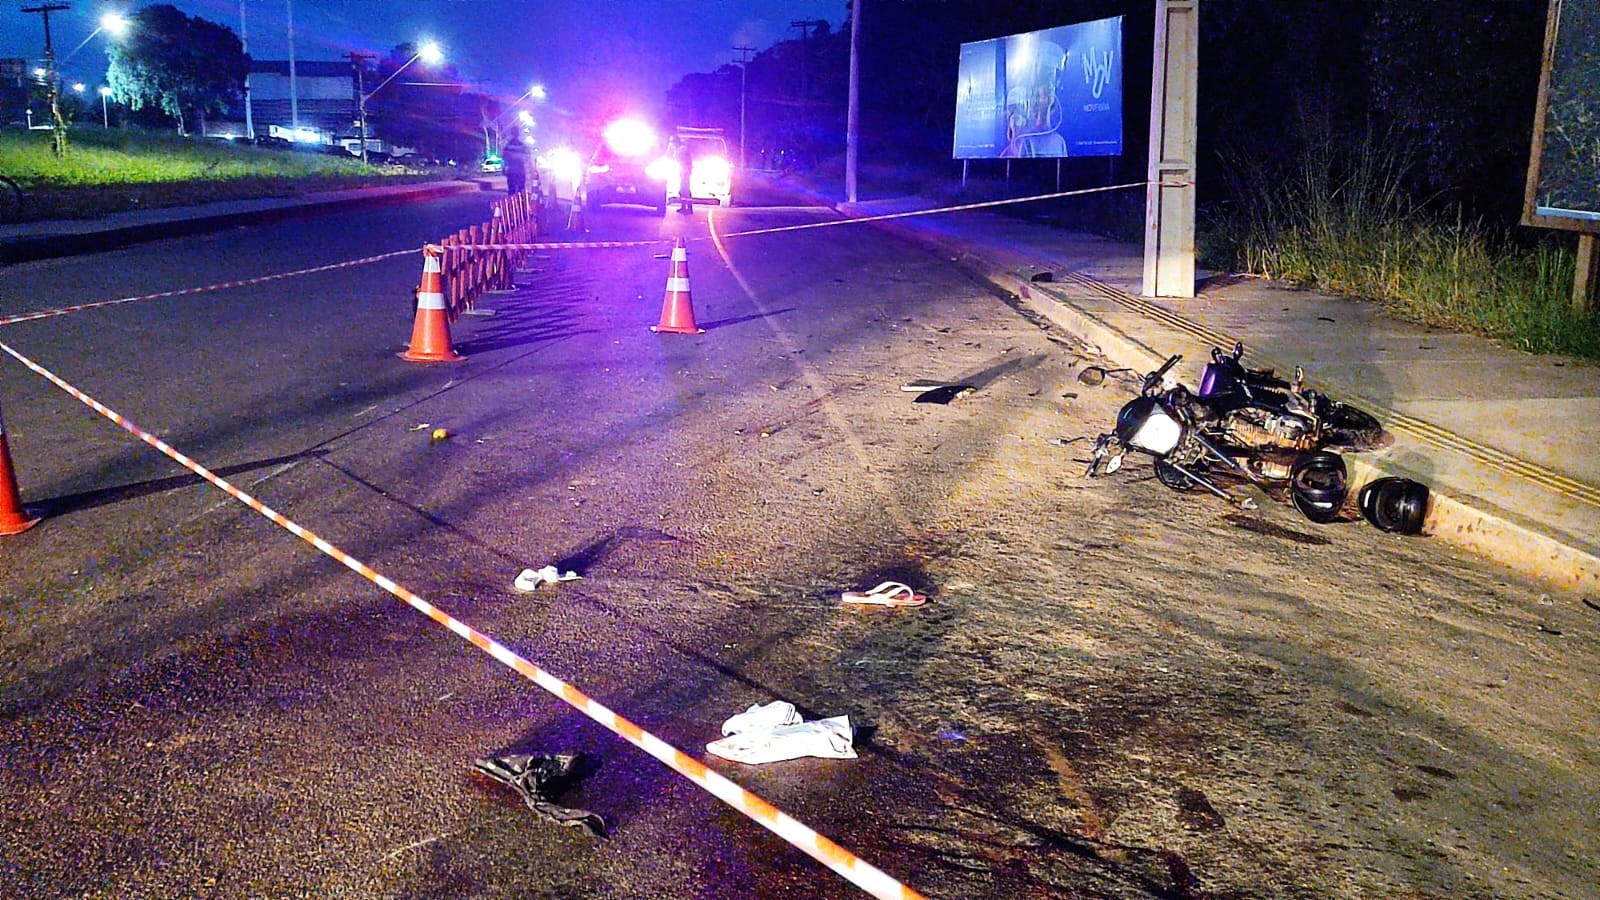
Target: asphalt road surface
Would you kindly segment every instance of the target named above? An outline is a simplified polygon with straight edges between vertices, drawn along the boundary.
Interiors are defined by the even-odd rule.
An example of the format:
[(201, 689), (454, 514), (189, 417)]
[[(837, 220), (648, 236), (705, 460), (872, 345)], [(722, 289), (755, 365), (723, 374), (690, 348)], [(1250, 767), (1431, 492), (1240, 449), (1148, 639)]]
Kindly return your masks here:
[[(383, 574), (485, 632), (914, 887), (938, 897), (1588, 896), (1599, 881), (1594, 617), (1483, 561), (1348, 520), (1318, 527), (1266, 498), (1257, 514), (1166, 489), (1137, 461), (1110, 479), (1081, 479), (1087, 444), (1136, 388), (1130, 374), (1091, 387), (1074, 378), (1093, 354), (942, 258), (859, 225), (741, 234), (836, 219), (773, 194), (746, 193), (744, 206), (686, 216), (623, 208), (588, 211), (589, 241), (687, 238), (694, 313), (705, 335), (657, 335), (670, 245), (537, 252), (511, 291), (453, 327), (461, 364), (403, 363), (420, 255), (218, 291), (109, 306), (0, 328), (0, 340)], [(856, 890), (820, 865), (452, 634), (153, 450), (8, 357), (0, 362), (0, 401), (24, 499), (47, 518), (0, 548), (0, 895), (19, 897), (844, 897)], [(0, 270), (0, 315), (257, 277), (414, 247), (487, 217), (489, 194), (322, 217)], [(849, 715), (859, 758), (739, 766), (703, 752), (726, 717), (777, 698), (813, 717)], [(604, 816), (609, 839), (553, 824), (470, 771), (473, 759), (514, 752), (587, 754), (594, 769), (560, 801)], [(844, 608), (839, 593), (894, 579), (929, 596), (918, 608)], [(921, 402), (900, 385), (928, 377), (975, 387), (950, 403)], [(551, 563), (584, 579), (518, 593), (512, 578)]]

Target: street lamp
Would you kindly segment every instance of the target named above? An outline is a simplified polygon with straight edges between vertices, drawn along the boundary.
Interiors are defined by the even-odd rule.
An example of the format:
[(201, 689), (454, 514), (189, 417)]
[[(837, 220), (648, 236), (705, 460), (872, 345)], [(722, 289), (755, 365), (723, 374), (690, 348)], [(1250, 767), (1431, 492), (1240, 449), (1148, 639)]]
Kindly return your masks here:
[(60, 64), (64, 65), (68, 60), (98, 35), (104, 32), (114, 39), (121, 39), (127, 35), (131, 27), (131, 22), (124, 16), (116, 12), (107, 12), (100, 17), (97, 27), (78, 45), (61, 60)]
[(107, 108), (108, 99), (112, 92), (111, 88), (107, 86), (100, 86), (98, 90), (102, 100), (103, 122), (103, 129), (109, 130), (108, 106)]
[(443, 53), (439, 45), (433, 41), (425, 41), (420, 45), (415, 53), (369, 93), (364, 90), (364, 71), (359, 63), (360, 59), (372, 58), (370, 54), (363, 54), (352, 52), (350, 56), (357, 75), (357, 93), (359, 108), (359, 126), (361, 146), (361, 158), (364, 164), (368, 162), (367, 133), (367, 100), (378, 93), (385, 86), (419, 58), (426, 64), (435, 65), (442, 61)]

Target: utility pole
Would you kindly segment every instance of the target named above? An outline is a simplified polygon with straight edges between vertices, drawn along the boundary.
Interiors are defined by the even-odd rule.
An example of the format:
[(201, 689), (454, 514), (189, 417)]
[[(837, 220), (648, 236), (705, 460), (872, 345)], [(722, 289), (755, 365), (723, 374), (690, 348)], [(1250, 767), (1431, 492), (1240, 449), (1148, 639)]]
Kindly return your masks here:
[(368, 163), (368, 148), (367, 114), (366, 103), (367, 95), (364, 89), (364, 61), (376, 59), (374, 54), (351, 51), (349, 55), (356, 77), (356, 88), (358, 104), (358, 121), (361, 146), (360, 156), (363, 163)]
[(861, 0), (851, 0), (851, 27), (849, 49), (847, 118), (845, 177), (846, 201), (852, 204), (857, 203), (857, 161), (859, 142), (859, 44)]
[(811, 20), (793, 20), (789, 23), (791, 28), (801, 30), (801, 97), (803, 101), (809, 99), (809, 76), (811, 48), (810, 43), (811, 31), (816, 28), (828, 25), (826, 20), (815, 19)]
[(49, 18), (49, 12), (68, 10), (69, 6), (65, 4), (45, 4), (40, 6), (23, 8), (21, 12), (31, 14), (40, 14), (43, 21), (45, 44), (45, 78), (52, 120), (53, 150), (55, 156), (60, 157), (64, 155), (65, 143), (65, 123), (60, 113), (58, 83)]
[[(247, 69), (244, 82), (244, 107), (246, 123), (246, 134), (247, 140), (253, 143), (255, 138), (253, 123), (252, 103), (250, 94), (249, 73)], [(240, 31), (241, 49), (248, 57), (248, 47), (246, 13), (246, 0), (240, 0)]]
[(286, 0), (289, 84), (291, 107), (291, 124), (293, 131), (292, 140), (298, 140), (299, 131), (297, 83), (292, 0)]
[(741, 174), (746, 168), (746, 107), (747, 73), (748, 65), (756, 48), (737, 46), (732, 49), (740, 54), (739, 62), (741, 69), (740, 118), (740, 168)]

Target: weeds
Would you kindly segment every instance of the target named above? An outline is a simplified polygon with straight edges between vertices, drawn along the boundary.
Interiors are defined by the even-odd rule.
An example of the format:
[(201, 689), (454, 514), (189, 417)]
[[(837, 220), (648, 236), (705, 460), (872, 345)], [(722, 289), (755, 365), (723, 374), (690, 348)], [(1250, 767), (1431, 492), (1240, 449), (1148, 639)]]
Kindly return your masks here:
[(1238, 203), (1212, 211), (1207, 245), (1210, 264), (1382, 302), (1400, 317), (1420, 323), (1482, 334), (1527, 351), (1600, 359), (1600, 323), (1571, 309), (1570, 295), (1576, 257), (1565, 236), (1546, 236), (1532, 246), (1518, 246), (1510, 233), (1414, 202), (1405, 191), (1406, 162), (1391, 142), (1369, 139), (1348, 153), (1336, 150), (1331, 142), (1311, 145), (1292, 166), (1275, 172), (1231, 160), (1225, 168), (1237, 175), (1232, 186)]

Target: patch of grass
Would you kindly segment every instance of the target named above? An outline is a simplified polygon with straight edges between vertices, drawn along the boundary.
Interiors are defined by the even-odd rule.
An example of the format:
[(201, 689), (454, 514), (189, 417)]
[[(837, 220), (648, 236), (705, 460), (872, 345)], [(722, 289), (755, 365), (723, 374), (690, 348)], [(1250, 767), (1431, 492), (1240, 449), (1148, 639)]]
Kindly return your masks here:
[(1576, 259), (1570, 235), (1548, 235), (1532, 246), (1518, 246), (1511, 233), (1412, 203), (1402, 188), (1406, 166), (1377, 141), (1346, 154), (1324, 148), (1307, 151), (1294, 168), (1276, 176), (1239, 166), (1247, 175), (1235, 183), (1238, 205), (1213, 212), (1204, 244), (1208, 264), (1382, 302), (1397, 316), (1423, 324), (1485, 335), (1526, 351), (1600, 360), (1600, 321), (1574, 313), (1570, 300)]
[(21, 221), (90, 217), (114, 212), (230, 200), (293, 196), (319, 191), (437, 179), (448, 175), (363, 165), (359, 160), (311, 152), (271, 150), (217, 140), (126, 130), (104, 131), (83, 129), (70, 132), (66, 155), (59, 158), (53, 155), (49, 132), (0, 132), (0, 172), (18, 183), (28, 200), (16, 217)]

